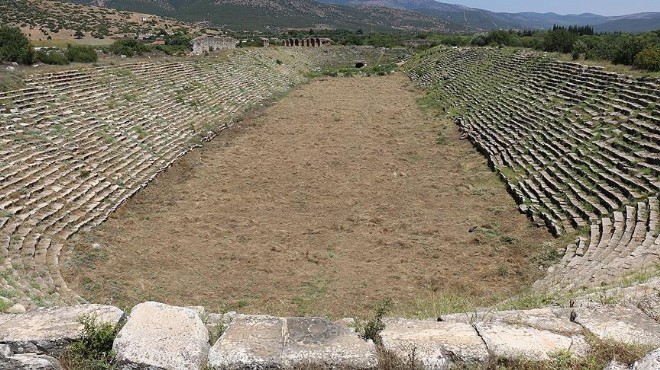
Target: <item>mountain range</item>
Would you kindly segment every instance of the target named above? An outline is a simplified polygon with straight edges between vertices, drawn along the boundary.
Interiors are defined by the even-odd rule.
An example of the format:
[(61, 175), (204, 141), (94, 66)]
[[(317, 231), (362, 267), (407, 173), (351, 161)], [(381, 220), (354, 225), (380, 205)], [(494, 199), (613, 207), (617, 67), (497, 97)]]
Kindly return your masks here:
[(76, 2), (171, 17), (187, 21), (206, 21), (217, 26), (224, 26), (235, 30), (246, 29), (339, 28), (356, 29), (361, 28), (375, 31), (404, 30), (456, 32), (477, 32), (495, 29), (547, 29), (555, 25), (592, 25), (597, 32), (640, 32), (660, 29), (660, 11), (619, 16), (603, 16), (589, 13), (566, 15), (527, 12), (513, 13), (495, 12), (429, 0), (248, 0), (70, 0)]

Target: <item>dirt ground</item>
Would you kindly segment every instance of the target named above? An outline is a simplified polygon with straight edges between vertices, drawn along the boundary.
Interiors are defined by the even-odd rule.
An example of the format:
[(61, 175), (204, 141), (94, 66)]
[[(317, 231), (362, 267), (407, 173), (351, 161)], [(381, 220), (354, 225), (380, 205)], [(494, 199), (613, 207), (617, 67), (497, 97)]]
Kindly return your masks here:
[(392, 298), (396, 314), (408, 316), (433, 315), (432, 308), (448, 296), (459, 296), (480, 304), (491, 304), (528, 286), (538, 275), (538, 268), (528, 260), (553, 238), (546, 230), (531, 226), (484, 160), (467, 141), (460, 141), (455, 125), (419, 109), (416, 100), (421, 94), (402, 74), (379, 77), (326, 78), (307, 84), (272, 106), (245, 118), (241, 127), (222, 134), (204, 148), (186, 156), (115, 213), (105, 224), (76, 240), (76, 251), (65, 272), (69, 284), (89, 301), (129, 306), (148, 299), (179, 305), (202, 305), (212, 312), (235, 310), (240, 312), (284, 315), (365, 316), (383, 299)]

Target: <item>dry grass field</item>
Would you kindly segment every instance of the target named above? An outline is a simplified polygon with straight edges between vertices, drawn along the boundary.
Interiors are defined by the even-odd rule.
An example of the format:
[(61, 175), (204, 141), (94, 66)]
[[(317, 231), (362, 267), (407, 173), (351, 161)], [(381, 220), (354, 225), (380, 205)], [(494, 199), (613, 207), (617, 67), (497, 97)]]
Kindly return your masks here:
[(421, 109), (416, 101), (420, 93), (404, 75), (398, 74), (380, 77), (324, 78), (295, 90), (273, 106), (256, 110), (235, 128), (180, 160), (111, 216), (108, 221), (88, 234), (78, 234), (72, 242), (77, 249), (64, 273), (71, 287), (89, 301), (129, 306), (148, 299), (179, 305), (202, 305), (214, 312), (230, 310), (281, 315), (361, 316), (369, 314), (376, 303), (391, 297), (396, 314), (408, 316), (433, 316), (449, 297), (458, 297), (458, 309), (464, 301), (485, 306), (522, 291), (541, 275), (533, 258), (552, 246), (562, 246), (562, 241), (553, 239), (545, 228), (532, 227), (486, 162), (467, 141), (462, 141), (454, 124)]

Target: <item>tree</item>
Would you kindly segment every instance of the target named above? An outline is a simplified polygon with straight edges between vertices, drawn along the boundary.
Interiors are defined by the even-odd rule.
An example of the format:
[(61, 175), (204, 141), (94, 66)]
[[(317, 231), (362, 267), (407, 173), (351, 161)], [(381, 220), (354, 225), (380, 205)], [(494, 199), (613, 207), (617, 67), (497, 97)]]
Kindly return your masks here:
[(544, 36), (544, 51), (554, 52), (569, 53), (572, 51), (573, 45), (577, 39), (577, 33), (569, 32), (566, 28), (559, 26), (554, 26), (552, 31), (548, 31)]
[(23, 64), (31, 64), (34, 60), (34, 51), (28, 39), (18, 28), (5, 26), (0, 26), (0, 61), (6, 61), (15, 62)]
[(76, 30), (74, 34), (74, 36), (76, 39), (80, 39), (84, 37), (84, 33), (80, 30)]
[(499, 30), (495, 30), (490, 32), (485, 39), (486, 44), (491, 45), (498, 45), (515, 46), (520, 43), (516, 34), (510, 31)]
[(635, 60), (635, 56), (643, 50), (645, 45), (641, 40), (634, 36), (628, 35), (617, 43), (612, 60), (613, 64), (617, 64), (632, 65)]
[(656, 47), (648, 47), (639, 52), (635, 57), (634, 65), (639, 68), (646, 69), (650, 71), (660, 71), (660, 47), (654, 46)]

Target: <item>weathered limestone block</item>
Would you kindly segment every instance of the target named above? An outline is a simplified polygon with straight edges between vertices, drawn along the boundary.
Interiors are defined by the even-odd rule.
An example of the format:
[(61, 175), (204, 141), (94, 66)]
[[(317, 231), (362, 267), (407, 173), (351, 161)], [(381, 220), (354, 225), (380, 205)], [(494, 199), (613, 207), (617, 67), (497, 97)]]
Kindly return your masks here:
[(384, 348), (391, 351), (402, 359), (406, 359), (414, 352), (415, 358), (422, 362), (426, 369), (450, 369), (457, 361), (469, 364), (482, 364), (486, 362), (489, 356), (485, 344), (471, 325), (464, 323), (456, 323), (384, 318), (385, 328), (381, 333)]
[(83, 326), (80, 321), (81, 317), (86, 316), (95, 317), (96, 323), (110, 323), (116, 326), (125, 313), (117, 307), (94, 304), (55, 308), (44, 308), (33, 310), (23, 314), (0, 314), (0, 343), (8, 344), (13, 354), (30, 353), (52, 355), (59, 355), (66, 345), (81, 337)]
[(261, 316), (237, 315), (220, 338), (211, 349), (209, 355), (209, 364), (215, 369), (270, 368), (292, 367), (307, 364), (321, 364), (334, 368), (344, 368), (369, 369), (378, 366), (374, 343), (362, 340), (349, 328), (341, 322), (331, 322), (322, 318), (307, 317), (303, 318), (285, 318)]
[(15, 314), (21, 314), (26, 312), (27, 311), (25, 307), (23, 305), (19, 304), (15, 304), (9, 308), (5, 311), (6, 313)]
[(199, 369), (205, 364), (209, 348), (208, 341), (208, 332), (198, 314), (194, 309), (172, 306), (156, 302), (146, 302), (137, 305), (132, 309), (127, 321), (115, 340), (113, 344), (113, 349), (116, 353), (116, 359), (122, 369)]
[(210, 365), (215, 369), (238, 369), (250, 366), (257, 368), (277, 368), (282, 366), (281, 354), (283, 350), (284, 344), (282, 336), (284, 324), (282, 318), (267, 316), (250, 316), (238, 315), (210, 350), (208, 358)]
[(604, 370), (629, 370), (629, 367), (626, 365), (613, 360), (614, 361), (610, 361), (603, 369)]
[(644, 358), (637, 362), (633, 366), (633, 370), (655, 370), (660, 369), (660, 348), (659, 348), (645, 356)]
[(322, 363), (331, 367), (344, 368), (359, 368), (364, 369), (377, 367), (377, 361), (374, 343), (363, 341), (356, 333), (341, 322), (331, 322), (323, 318), (305, 317), (303, 318), (285, 318), (285, 330), (284, 334), (285, 346), (282, 356), (285, 366), (293, 366), (303, 363)]
[(503, 322), (499, 322), (485, 323), (479, 322), (474, 325), (485, 342), (488, 349), (494, 356), (513, 359), (522, 357), (537, 361), (543, 361), (550, 360), (550, 354), (555, 353), (562, 350), (566, 350), (579, 357), (586, 355), (589, 349), (586, 339), (581, 335), (564, 336), (553, 332), (515, 324), (510, 324)]
[(660, 324), (654, 320), (637, 308), (613, 305), (590, 308), (575, 308), (577, 314), (576, 321), (602, 340), (613, 340), (618, 342), (627, 343), (660, 346)]
[(466, 313), (446, 315), (441, 316), (441, 319), (446, 322), (456, 322), (469, 323), (477, 321), (482, 323), (499, 321), (514, 324), (519, 324), (542, 330), (546, 330), (554, 332), (560, 332), (566, 334), (579, 334), (584, 330), (581, 326), (570, 321), (571, 309), (556, 308), (545, 308), (515, 311), (488, 311), (478, 312), (472, 316)]
[(651, 296), (645, 298), (638, 303), (638, 307), (651, 318), (657, 321), (660, 321), (660, 294)]
[(28, 354), (16, 354), (16, 355), (5, 357), (0, 356), (0, 369), (27, 370), (61, 370), (60, 364), (55, 358), (46, 355)]

